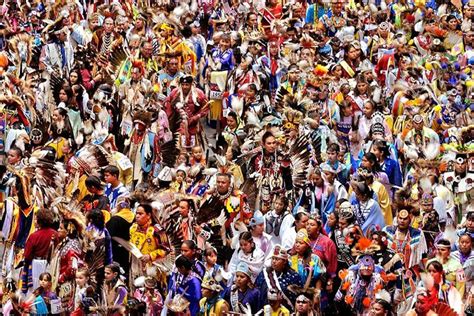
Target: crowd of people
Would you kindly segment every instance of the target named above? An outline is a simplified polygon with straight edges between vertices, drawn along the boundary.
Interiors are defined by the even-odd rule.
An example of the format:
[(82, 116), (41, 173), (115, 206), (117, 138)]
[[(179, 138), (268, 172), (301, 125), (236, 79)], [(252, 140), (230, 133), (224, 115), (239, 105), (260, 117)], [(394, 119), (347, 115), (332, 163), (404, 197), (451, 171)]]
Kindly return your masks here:
[(132, 0), (120, 1), (98, 0), (5, 0), (0, 9), (0, 246), (2, 315), (309, 315), (444, 315), (473, 315), (474, 254), (473, 250), (474, 224), (474, 102), (474, 0), (222, 0)]

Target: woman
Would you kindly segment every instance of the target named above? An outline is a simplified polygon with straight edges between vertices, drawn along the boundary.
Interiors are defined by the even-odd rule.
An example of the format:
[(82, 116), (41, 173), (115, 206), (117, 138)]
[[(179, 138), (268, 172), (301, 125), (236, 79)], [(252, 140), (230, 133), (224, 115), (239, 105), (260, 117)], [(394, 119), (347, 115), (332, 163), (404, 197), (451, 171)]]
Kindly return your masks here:
[(235, 146), (240, 146), (245, 140), (246, 135), (244, 131), (244, 126), (243, 122), (240, 118), (235, 112), (232, 111), (228, 113), (226, 120), (227, 124), (222, 133), (223, 137), (230, 147)]
[(233, 255), (229, 263), (228, 271), (233, 274), (236, 272), (237, 266), (239, 262), (244, 262), (248, 265), (250, 270), (253, 275), (258, 275), (263, 268), (265, 258), (265, 254), (261, 249), (256, 247), (253, 237), (251, 232), (242, 232), (239, 236), (239, 243), (240, 247), (234, 251)]
[(67, 109), (61, 107), (57, 107), (53, 112), (52, 116), (51, 125), (49, 129), (49, 133), (51, 137), (55, 139), (59, 137), (62, 137), (66, 139), (72, 138), (73, 134), (71, 124), (68, 117), (68, 113)]
[(22, 284), (22, 291), (25, 295), (32, 286), (34, 291), (39, 285), (38, 283), (39, 275), (46, 270), (47, 259), (51, 252), (52, 248), (58, 241), (57, 231), (52, 228), (54, 220), (52, 212), (41, 208), (35, 215), (35, 224), (38, 229), (27, 238), (24, 250), (24, 265), (21, 276)]
[(345, 45), (344, 50), (345, 54), (344, 55), (344, 60), (340, 64), (343, 69), (343, 74), (344, 78), (352, 78), (356, 75), (356, 70), (359, 66), (361, 59), (362, 52), (360, 44), (358, 41), (353, 41)]
[(287, 233), (292, 227), (294, 222), (294, 218), (292, 214), (288, 211), (289, 204), (289, 200), (284, 196), (276, 196), (273, 205), (274, 209), (265, 215), (265, 220), (266, 226), (265, 230), (271, 237), (271, 242), (273, 247), (277, 244), (281, 244), (285, 249), (290, 249), (294, 241), (287, 238), (290, 237)]
[(317, 255), (313, 254), (311, 249), (310, 242), (307, 231), (303, 228), (304, 229), (299, 230), (296, 238), (295, 250), (296, 254), (290, 257), (290, 264), (291, 268), (297, 272), (300, 276), (302, 280), (306, 282), (310, 282), (309, 286), (313, 287), (317, 286), (317, 282), (320, 275), (326, 272), (326, 269), (321, 259)]
[(374, 193), (366, 183), (352, 180), (351, 185), (353, 192), (350, 201), (354, 209), (354, 212), (357, 224), (360, 226), (364, 234), (366, 236), (369, 230), (379, 230), (385, 226), (385, 220), (379, 204), (373, 199)]
[(251, 314), (255, 314), (262, 308), (259, 300), (260, 294), (260, 290), (254, 287), (254, 280), (256, 277), (250, 270), (248, 264), (244, 262), (240, 262), (237, 266), (233, 285), (225, 291), (223, 298), (229, 303), (231, 312), (243, 313), (250, 308)]
[(464, 272), (463, 267), (460, 262), (451, 256), (451, 244), (449, 240), (445, 239), (439, 239), (436, 244), (436, 255), (435, 260), (442, 264), (443, 268), (444, 279), (446, 280), (456, 288), (461, 296), (463, 296), (465, 292), (466, 286), (466, 281), (464, 277)]
[(82, 246), (80, 239), (82, 228), (78, 220), (72, 218), (70, 219), (64, 219), (60, 224), (58, 232), (58, 238), (61, 242), (56, 249), (51, 260), (52, 284), (52, 288), (57, 290), (60, 297), (65, 301), (69, 301), (70, 312), (71, 310), (72, 312), (74, 303), (73, 296), (73, 286), (75, 279), (77, 269), (80, 261), (83, 255)]
[(327, 272), (333, 277), (335, 276), (337, 267), (337, 253), (335, 245), (330, 238), (323, 234), (323, 228), (321, 220), (315, 216), (310, 216), (307, 223), (306, 228), (310, 242), (310, 246), (312, 250), (312, 253), (316, 255), (321, 259), (325, 266)]
[[(83, 84), (82, 75), (80, 70), (78, 69), (74, 69), (70, 72), (69, 77), (69, 85), (74, 89), (77, 94), (76, 98), (78, 102), (77, 103), (82, 117), (86, 117), (85, 113), (85, 109), (89, 100), (89, 94), (88, 94), (86, 89)], [(73, 87), (77, 86), (81, 88), (79, 89), (75, 88)]]
[(87, 214), (87, 220), (88, 224), (84, 233), (85, 239), (85, 244), (87, 247), (85, 257), (85, 261), (89, 266), (91, 274), (96, 273), (96, 293), (101, 293), (102, 284), (104, 279), (104, 266), (112, 263), (111, 237), (108, 231), (105, 227), (105, 220), (103, 212), (99, 210), (93, 210)]
[[(171, 275), (168, 284), (168, 295), (166, 300), (167, 302), (166, 307), (167, 311), (164, 311), (164, 315), (189, 315), (193, 316), (198, 315), (200, 308), (199, 302), (201, 298), (201, 282), (192, 271), (193, 263), (186, 257), (181, 255), (176, 258), (175, 264), (176, 270)], [(181, 302), (185, 300), (185, 305)], [(180, 302), (181, 304), (176, 304)]]
[(198, 316), (204, 316), (225, 315), (229, 312), (230, 308), (228, 304), (225, 300), (221, 298), (220, 293), (223, 289), (215, 279), (207, 277), (203, 282), (201, 286), (202, 298), (199, 303), (200, 307)]
[(102, 294), (102, 301), (106, 310), (106, 315), (122, 315), (125, 311), (125, 305), (128, 292), (126, 285), (123, 282), (121, 278), (120, 271), (121, 269), (119, 263), (113, 262), (105, 267), (104, 274), (105, 278), (105, 282)]
[(130, 228), (130, 242), (136, 246), (139, 249), (143, 256), (139, 259), (133, 256), (131, 261), (130, 276), (130, 280), (134, 280), (143, 274), (147, 267), (152, 267), (152, 262), (160, 258), (164, 258), (168, 252), (170, 246), (167, 238), (159, 228), (155, 226), (152, 220), (152, 214), (153, 210), (151, 206), (147, 204), (140, 204), (137, 208), (135, 216), (135, 222)]
[(206, 269), (202, 262), (199, 259), (200, 255), (198, 247), (196, 243), (192, 240), (184, 240), (181, 246), (181, 255), (182, 255), (189, 259), (193, 264), (192, 266), (192, 270), (200, 280), (203, 280), (205, 273), (206, 273)]
[(372, 304), (369, 314), (369, 316), (389, 316), (393, 315), (392, 311), (392, 307), (390, 303), (383, 299), (379, 298)]
[(433, 285), (434, 289), (436, 292), (439, 300), (451, 306), (459, 315), (464, 315), (462, 297), (458, 291), (450, 282), (446, 280), (445, 275), (442, 264), (439, 261), (433, 260), (428, 263), (426, 268), (428, 273), (432, 276), (434, 284)]
[(371, 170), (374, 175), (376, 180), (383, 184), (386, 188), (389, 193), (389, 188), (390, 182), (387, 175), (382, 169), (378, 161), (376, 156), (372, 152), (368, 152), (363, 155), (361, 160), (360, 161), (360, 166), (368, 169)]
[(380, 166), (382, 171), (386, 174), (391, 185), (402, 186), (402, 175), (400, 166), (397, 160), (391, 158), (389, 147), (386, 141), (382, 140), (374, 140), (371, 147), (370, 152), (375, 155)]
[[(305, 228), (309, 218), (309, 214), (305, 212), (303, 208), (299, 208), (301, 209), (296, 213), (295, 217), (294, 215), (295, 221), (293, 226), (288, 232), (288, 239), (291, 240), (295, 241), (296, 239), (297, 232), (302, 229)], [(294, 246), (294, 241), (293, 243), (291, 248), (295, 247)]]
[(257, 211), (254, 214), (249, 224), (249, 230), (252, 234), (253, 240), (257, 248), (261, 249), (264, 253), (266, 258), (269, 253), (270, 253), (271, 249), (271, 236), (265, 232), (265, 223), (264, 218), (261, 212)]

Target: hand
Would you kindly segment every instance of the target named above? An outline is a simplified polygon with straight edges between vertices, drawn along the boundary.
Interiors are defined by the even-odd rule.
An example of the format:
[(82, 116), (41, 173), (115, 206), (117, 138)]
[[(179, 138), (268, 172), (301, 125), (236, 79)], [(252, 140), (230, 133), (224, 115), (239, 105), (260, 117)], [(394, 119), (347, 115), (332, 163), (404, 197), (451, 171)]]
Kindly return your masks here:
[(390, 281), (395, 281), (397, 279), (397, 275), (393, 273), (389, 273), (388, 275), (387, 273), (387, 279)]
[(142, 263), (147, 263), (151, 261), (151, 256), (149, 255), (145, 255), (140, 258), (140, 259)]
[(98, 74), (92, 79), (96, 82), (98, 82), (102, 80), (102, 75), (100, 74)]
[(199, 225), (194, 225), (194, 232), (195, 230), (196, 234), (200, 234), (202, 230), (202, 227)]

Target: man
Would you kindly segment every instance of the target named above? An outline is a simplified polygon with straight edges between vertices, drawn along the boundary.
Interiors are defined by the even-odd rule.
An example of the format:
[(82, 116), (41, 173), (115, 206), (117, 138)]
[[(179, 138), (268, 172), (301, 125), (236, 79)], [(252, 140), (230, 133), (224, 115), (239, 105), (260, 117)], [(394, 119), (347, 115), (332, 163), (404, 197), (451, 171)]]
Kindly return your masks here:
[(165, 67), (158, 73), (158, 77), (157, 82), (160, 88), (161, 93), (166, 96), (170, 94), (172, 90), (178, 86), (178, 79), (183, 75), (181, 71), (179, 71), (179, 60), (177, 56), (168, 56)]
[(101, 54), (106, 54), (110, 53), (114, 46), (123, 42), (123, 38), (119, 34), (114, 31), (114, 19), (111, 17), (105, 17), (102, 27), (94, 32), (92, 38), (92, 46), (94, 47), (95, 51)]
[(70, 42), (69, 42), (67, 33), (68, 27), (57, 24), (50, 32), (51, 42), (46, 45), (42, 48), (40, 59), (40, 69), (45, 70), (50, 76), (53, 72), (61, 77), (68, 74), (74, 64), (74, 50)]
[(420, 229), (417, 229), (410, 226), (411, 220), (411, 216), (406, 209), (403, 209), (398, 212), (397, 219), (397, 226), (394, 225), (386, 226), (382, 229), (387, 235), (388, 247), (396, 252), (402, 259), (407, 270), (418, 266), (421, 261), (423, 254), (427, 252), (427, 248), (424, 235)]
[(376, 244), (381, 248), (375, 252), (373, 256), (376, 264), (384, 268), (387, 278), (389, 282), (387, 283), (386, 290), (391, 293), (392, 297), (395, 291), (399, 292), (401, 287), (396, 287), (401, 281), (401, 277), (403, 274), (403, 263), (399, 255), (393, 250), (388, 247), (388, 243), (387, 234), (382, 231), (377, 231), (372, 234), (372, 242)]
[(104, 171), (104, 177), (107, 184), (105, 190), (105, 195), (109, 201), (109, 206), (112, 214), (116, 213), (116, 208), (117, 202), (120, 198), (129, 197), (129, 191), (119, 179), (120, 171), (116, 166), (111, 165), (107, 167)]
[(291, 269), (288, 262), (289, 256), (286, 250), (283, 249), (280, 245), (276, 245), (274, 248), (271, 261), (271, 267), (265, 269), (260, 273), (255, 282), (256, 288), (260, 288), (261, 298), (261, 303), (264, 304), (271, 303), (272, 300), (267, 297), (267, 293), (272, 290), (278, 289), (281, 291), (282, 303), (288, 310), (293, 311), (294, 309), (293, 304), (296, 300), (296, 294), (289, 289), (289, 285), (302, 286), (302, 281), (298, 273)]
[(178, 233), (180, 237), (181, 241), (188, 240), (193, 240), (192, 218), (192, 214), (191, 209), (193, 201), (186, 199), (182, 199), (178, 204), (180, 216), (178, 220), (179, 229)]
[(193, 79), (191, 75), (185, 75), (179, 79), (180, 84), (178, 88), (173, 89), (165, 101), (165, 109), (166, 113), (169, 118), (173, 115), (173, 112), (178, 111), (182, 119), (182, 123), (180, 128), (181, 142), (181, 146), (184, 148), (190, 148), (198, 144), (199, 140), (199, 136), (198, 133), (202, 133), (200, 126), (200, 119), (206, 116), (209, 110), (208, 104), (208, 100), (203, 91), (193, 85)]
[(138, 111), (133, 118), (133, 122), (134, 126), (131, 132), (130, 137), (125, 143), (125, 148), (124, 152), (127, 153), (127, 157), (133, 162), (133, 188), (142, 183), (146, 183), (148, 176), (155, 166), (160, 160), (158, 138), (155, 133), (151, 132), (149, 128), (151, 124), (151, 116), (150, 112), (142, 111)]
[(139, 60), (134, 60), (131, 64), (131, 78), (125, 81), (119, 88), (119, 96), (123, 103), (122, 112), (122, 117), (123, 117), (121, 125), (122, 134), (127, 136), (130, 132), (132, 127), (131, 121), (136, 111), (142, 109), (143, 111), (147, 101), (144, 96), (151, 91), (152, 87), (151, 82), (144, 77), (145, 73), (145, 68), (143, 62)]
[(412, 159), (419, 158), (433, 159), (439, 154), (440, 148), (440, 142), (438, 134), (430, 128), (424, 126), (424, 122), (423, 117), (419, 114), (414, 115), (412, 120), (413, 128), (408, 132), (403, 140), (404, 142), (403, 151), (407, 157)]
[(204, 248), (204, 241), (207, 241), (216, 248), (219, 254), (218, 263), (223, 265), (226, 261), (230, 260), (233, 251), (230, 249), (230, 245), (234, 228), (238, 227), (237, 221), (248, 225), (248, 220), (253, 216), (246, 202), (246, 197), (240, 190), (235, 190), (231, 185), (231, 174), (219, 173), (216, 178), (216, 188), (207, 192), (200, 206), (200, 210), (197, 214), (194, 230), (198, 236), (198, 244)]

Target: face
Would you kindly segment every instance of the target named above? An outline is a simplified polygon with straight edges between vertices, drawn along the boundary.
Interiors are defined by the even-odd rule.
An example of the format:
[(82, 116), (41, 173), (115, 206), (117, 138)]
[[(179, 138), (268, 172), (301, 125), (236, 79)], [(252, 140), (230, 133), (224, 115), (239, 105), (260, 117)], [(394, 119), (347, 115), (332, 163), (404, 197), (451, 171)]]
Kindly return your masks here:
[(422, 295), (418, 295), (417, 298), (417, 300), (415, 304), (415, 311), (419, 314), (423, 315), (429, 312), (431, 305), (430, 299), (429, 298)]
[(410, 223), (410, 216), (405, 216), (407, 217), (401, 218), (399, 215), (397, 218), (398, 228), (404, 230), (408, 228)]
[(271, 263), (272, 267), (276, 272), (280, 272), (284, 270), (284, 269), (287, 264), (287, 260), (286, 260), (282, 258), (272, 257)]
[(284, 205), (285, 206), (282, 200), (278, 198), (274, 201), (274, 208), (276, 213), (279, 214), (283, 213), (284, 209)]
[(176, 182), (178, 183), (182, 183), (184, 181), (185, 177), (185, 173), (182, 171), (178, 171), (176, 174)]
[(114, 272), (109, 268), (105, 268), (104, 272), (105, 280), (110, 282), (111, 281), (112, 281), (117, 277), (118, 273)]
[[(363, 112), (366, 117), (369, 118), (371, 117), (374, 112), (374, 110), (373, 105), (369, 102), (368, 102), (364, 104)], [(367, 86), (366, 83), (365, 86)]]
[(289, 78), (289, 81), (294, 82), (298, 81), (299, 77), (299, 76), (298, 72), (295, 72), (293, 71), (288, 74)]
[(250, 281), (249, 277), (245, 274), (241, 272), (236, 272), (235, 283), (235, 285), (239, 288), (246, 288), (248, 285)]
[(319, 234), (320, 228), (319, 224), (318, 223), (315, 219), (309, 219), (306, 226), (307, 231), (309, 236), (314, 236), (318, 234)]
[(217, 257), (216, 253), (212, 252), (210, 254), (206, 255), (206, 263), (212, 266), (214, 266), (215, 265), (217, 261)]
[(309, 311), (310, 307), (310, 301), (304, 300), (297, 300), (296, 303), (296, 311), (299, 313), (306, 313)]
[(110, 173), (106, 172), (104, 174), (104, 178), (106, 183), (115, 183), (117, 179), (118, 178)]
[(252, 228), (252, 233), (257, 236), (261, 236), (263, 234), (264, 228), (264, 223), (256, 225)]
[(173, 58), (174, 59), (170, 59), (167, 65), (167, 69), (170, 74), (173, 75), (178, 71), (178, 64), (179, 64), (177, 59)]
[(65, 91), (66, 90), (61, 89), (59, 93), (59, 100), (62, 102), (66, 102), (68, 101), (68, 97)]
[(19, 154), (18, 154), (16, 150), (9, 150), (7, 158), (7, 161), (9, 165), (16, 165), (19, 161), (20, 163), (21, 158)]
[(329, 227), (333, 228), (335, 227), (337, 223), (337, 219), (334, 213), (334, 212), (330, 214), (328, 218), (328, 225)]
[(382, 316), (386, 315), (386, 313), (382, 305), (378, 303), (374, 303), (371, 308), (370, 313), (371, 316)]
[(253, 244), (253, 242), (244, 240), (240, 240), (240, 247), (244, 253), (248, 254), (252, 252)]
[(373, 165), (373, 163), (368, 160), (365, 156), (363, 156), (361, 162), (361, 166), (369, 169), (372, 169)]
[(142, 74), (140, 68), (133, 68), (132, 73), (132, 80), (136, 82), (141, 80)]
[(438, 257), (444, 259), (445, 259), (449, 258), (450, 254), (450, 249), (445, 247), (440, 247), (436, 249), (437, 258)]
[(461, 236), (461, 238), (459, 240), (459, 248), (462, 253), (467, 254), (471, 252), (472, 248), (472, 242), (470, 237), (466, 236)]
[(188, 217), (189, 213), (189, 205), (187, 201), (183, 201), (179, 202), (179, 212), (182, 217)]
[(88, 280), (84, 273), (80, 272), (77, 272), (76, 274), (75, 281), (76, 279), (76, 284), (80, 286), (81, 287), (85, 286)]
[(328, 160), (332, 163), (333, 163), (337, 161), (337, 152), (335, 151), (329, 151), (327, 152)]
[(141, 51), (143, 56), (146, 58), (152, 57), (151, 56), (153, 52), (153, 47), (152, 43), (148, 42), (147, 42), (143, 44), (142, 51)]
[(228, 125), (230, 129), (235, 129), (237, 127), (237, 123), (235, 119), (231, 116), (228, 116), (227, 119), (227, 125)]
[(309, 217), (307, 215), (303, 215), (300, 220), (296, 221), (295, 220), (296, 231), (300, 230), (302, 228), (306, 228)]
[(225, 194), (229, 191), (230, 183), (230, 179), (226, 176), (218, 176), (216, 181), (217, 191), (221, 194)]
[(224, 38), (220, 40), (220, 46), (222, 50), (226, 50), (230, 48), (231, 44), (231, 43), (230, 39)]
[[(454, 167), (456, 172), (459, 173), (465, 173), (467, 169), (467, 160), (463, 158), (459, 158), (457, 159), (455, 160)], [(459, 159), (459, 162), (458, 160)]]
[(70, 80), (71, 84), (73, 84), (77, 83), (78, 79), (78, 74), (76, 72), (72, 72), (70, 75)]
[(297, 254), (302, 255), (306, 252), (309, 246), (308, 244), (301, 240), (296, 240), (295, 245), (295, 249)]
[(311, 175), (310, 180), (315, 185), (319, 187), (323, 185), (324, 182), (322, 176), (318, 173), (316, 173)]
[(61, 223), (58, 230), (58, 235), (59, 239), (63, 239), (67, 236), (67, 232), (66, 228), (65, 228), (63, 223)]
[(181, 254), (189, 259), (194, 259), (194, 255), (195, 251), (190, 248), (187, 244), (183, 243), (181, 247)]
[(270, 49), (270, 55), (273, 56), (277, 55), (278, 53), (278, 44), (273, 42), (270, 46), (269, 51)]
[(113, 30), (114, 26), (114, 22), (112, 18), (106, 18), (104, 21), (104, 25), (103, 25), (105, 33), (111, 33)]
[(466, 226), (467, 230), (471, 232), (474, 231), (474, 220), (471, 218), (467, 218), (466, 222)]
[(47, 276), (43, 276), (39, 281), (39, 285), (45, 289), (50, 289), (51, 285), (51, 282)]
[(247, 24), (248, 22), (249, 27), (253, 27), (257, 25), (257, 16), (254, 14), (250, 14), (248, 17)]
[(348, 58), (352, 60), (357, 59), (359, 57), (360, 53), (359, 49), (355, 48), (356, 47), (351, 47), (348, 52)]
[(149, 222), (151, 218), (150, 214), (147, 214), (144, 209), (144, 208), (140, 206), (140, 207), (137, 208), (135, 219), (136, 223), (140, 226), (144, 226), (145, 225)]
[(433, 265), (430, 265), (428, 268), (428, 273), (433, 277), (435, 284), (440, 284), (442, 281), (442, 273), (437, 271)]
[(203, 152), (201, 147), (194, 147), (192, 150), (192, 154), (194, 159), (198, 161), (202, 160)]
[(267, 138), (266, 139), (264, 143), (264, 149), (269, 153), (273, 153), (276, 151), (277, 147), (277, 143), (275, 137), (271, 136)]
[(191, 89), (191, 85), (192, 87), (191, 83), (181, 83), (182, 91), (183, 89), (183, 94), (186, 94), (184, 95), (188, 94)]

